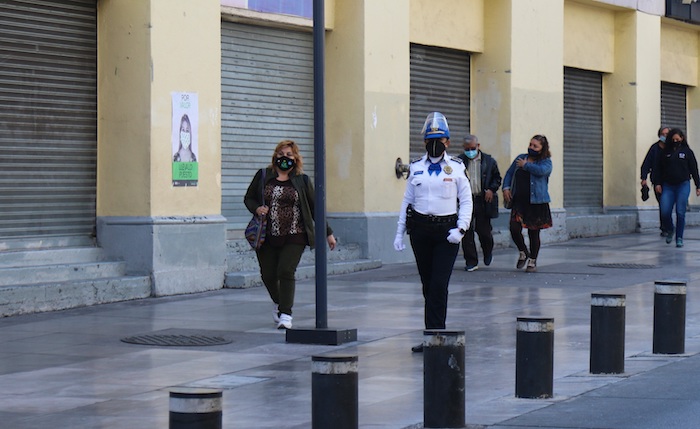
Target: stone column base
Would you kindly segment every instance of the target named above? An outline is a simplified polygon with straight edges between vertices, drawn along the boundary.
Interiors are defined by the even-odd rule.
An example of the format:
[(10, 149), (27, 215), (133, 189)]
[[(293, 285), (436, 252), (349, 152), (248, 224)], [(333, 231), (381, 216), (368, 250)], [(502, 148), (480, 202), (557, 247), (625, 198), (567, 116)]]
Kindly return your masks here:
[(176, 216), (160, 217), (97, 217), (97, 244), (104, 249), (107, 257), (122, 260), (127, 263), (127, 275), (150, 275), (152, 280), (153, 296), (164, 296), (199, 292), (219, 289), (223, 287), (226, 264), (226, 219), (221, 215), (183, 217)]

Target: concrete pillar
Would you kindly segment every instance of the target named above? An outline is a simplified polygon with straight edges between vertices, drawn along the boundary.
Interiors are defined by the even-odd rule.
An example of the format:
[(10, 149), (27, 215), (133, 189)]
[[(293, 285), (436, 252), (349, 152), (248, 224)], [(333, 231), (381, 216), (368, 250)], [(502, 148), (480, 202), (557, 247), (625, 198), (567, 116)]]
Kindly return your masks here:
[[(100, 0), (98, 10), (98, 168), (97, 191), (97, 240), (110, 256), (126, 261), (129, 274), (151, 275), (154, 295), (167, 295), (217, 289), (223, 286), (226, 255), (225, 220), (221, 215), (220, 80), (220, 2), (216, 0)], [(199, 177), (197, 186), (177, 187), (173, 185), (173, 93), (194, 93), (198, 97), (197, 122), (192, 125), (193, 146), (197, 144)]]

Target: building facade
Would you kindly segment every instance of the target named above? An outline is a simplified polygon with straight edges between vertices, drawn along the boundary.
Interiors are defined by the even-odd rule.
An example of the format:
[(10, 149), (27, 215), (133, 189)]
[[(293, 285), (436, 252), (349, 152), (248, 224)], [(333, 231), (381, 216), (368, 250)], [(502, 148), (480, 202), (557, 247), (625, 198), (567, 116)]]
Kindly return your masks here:
[[(313, 177), (313, 70), (311, 0), (292, 2), (245, 0), (11, 0), (0, 4), (3, 61), (0, 68), (2, 174), (0, 239), (6, 251), (95, 244), (110, 257), (126, 261), (130, 273), (150, 276), (154, 296), (221, 289), (232, 242), (240, 241), (249, 216), (242, 199), (253, 173), (268, 162), (276, 142), (290, 138), (301, 144), (307, 172)], [(357, 243), (364, 258), (380, 259), (386, 263), (412, 260), (412, 254), (393, 252), (392, 243), (405, 181), (395, 175), (397, 157), (404, 163), (421, 153), (420, 127), (429, 111), (442, 111), (449, 119), (455, 156), (466, 133), (478, 134), (483, 150), (496, 158), (503, 172), (517, 154), (525, 152), (533, 134), (548, 135), (555, 169), (549, 181), (555, 227), (542, 238), (556, 242), (573, 237), (631, 232), (656, 226), (657, 210), (654, 199), (642, 203), (639, 191), (639, 167), (661, 124), (685, 128), (692, 148), (698, 141), (698, 66), (700, 54), (698, 5), (682, 0), (325, 0), (326, 176), (328, 217), (342, 243)], [(182, 166), (173, 160), (180, 112), (176, 97), (192, 97), (195, 164)], [(502, 243), (508, 242), (504, 210)], [(196, 180), (178, 181), (183, 170)]]

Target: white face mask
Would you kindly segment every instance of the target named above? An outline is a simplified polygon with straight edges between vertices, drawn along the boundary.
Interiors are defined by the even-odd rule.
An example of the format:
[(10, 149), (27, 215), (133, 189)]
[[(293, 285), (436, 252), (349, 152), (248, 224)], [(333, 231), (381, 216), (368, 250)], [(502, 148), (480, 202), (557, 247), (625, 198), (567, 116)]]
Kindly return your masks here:
[(189, 148), (189, 147), (191, 143), (191, 136), (189, 132), (185, 132), (181, 131), (180, 134), (180, 140), (182, 145), (185, 149)]

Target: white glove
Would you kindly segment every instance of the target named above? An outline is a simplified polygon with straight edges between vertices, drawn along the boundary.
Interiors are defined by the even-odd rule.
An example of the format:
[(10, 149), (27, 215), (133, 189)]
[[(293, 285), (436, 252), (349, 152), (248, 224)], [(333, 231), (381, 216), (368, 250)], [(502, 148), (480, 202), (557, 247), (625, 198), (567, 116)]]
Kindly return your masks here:
[(403, 251), (406, 247), (404, 243), (403, 242), (403, 234), (401, 233), (397, 233), (394, 242), (394, 249), (397, 251)]
[(447, 241), (453, 244), (459, 244), (463, 238), (463, 234), (460, 232), (458, 228), (454, 228), (449, 230), (449, 234), (447, 237)]

